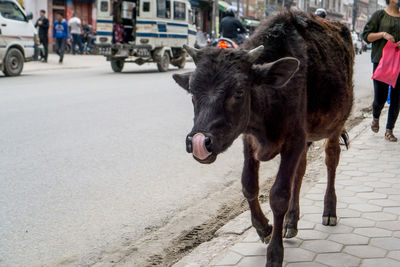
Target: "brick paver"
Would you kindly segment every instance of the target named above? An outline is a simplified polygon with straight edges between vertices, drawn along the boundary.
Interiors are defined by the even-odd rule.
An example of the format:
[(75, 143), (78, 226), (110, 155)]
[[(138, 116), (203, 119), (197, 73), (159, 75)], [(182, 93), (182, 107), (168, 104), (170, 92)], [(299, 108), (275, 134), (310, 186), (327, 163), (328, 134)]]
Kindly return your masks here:
[[(302, 195), (300, 202), (301, 206), (301, 218), (299, 224), (299, 232), (296, 238), (284, 240), (285, 251), (284, 266), (290, 267), (295, 266), (386, 266), (400, 266), (400, 143), (388, 143), (383, 137), (383, 128), (379, 134), (373, 134), (367, 126), (357, 137), (353, 139), (349, 150), (342, 152), (341, 162), (337, 170), (338, 220), (338, 225), (334, 227), (325, 226), (321, 225), (324, 191), (326, 184), (326, 177), (322, 177), (307, 193)], [(252, 227), (232, 246), (225, 249), (221, 254), (214, 257), (208, 266), (240, 266), (251, 267), (264, 266), (267, 245), (261, 243), (254, 229)], [(395, 134), (400, 136), (400, 130), (395, 130)]]

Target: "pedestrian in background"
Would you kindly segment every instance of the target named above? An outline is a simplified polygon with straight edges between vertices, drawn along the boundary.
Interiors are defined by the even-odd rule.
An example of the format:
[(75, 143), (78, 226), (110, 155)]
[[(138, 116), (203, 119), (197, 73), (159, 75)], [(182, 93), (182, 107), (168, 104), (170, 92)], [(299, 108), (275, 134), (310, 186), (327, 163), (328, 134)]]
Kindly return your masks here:
[(72, 54), (75, 55), (76, 51), (75, 52), (76, 46), (77, 44), (79, 48), (79, 54), (83, 54), (82, 35), (82, 26), (81, 19), (77, 17), (75, 12), (74, 11), (73, 16), (68, 22), (70, 29), (72, 40)]
[(48, 35), (49, 25), (49, 21), (45, 16), (45, 10), (41, 10), (40, 12), (40, 16), (35, 25), (35, 27), (39, 27), (39, 31), (38, 31), (40, 43), (43, 45), (44, 49), (44, 54), (42, 58), (43, 62), (47, 62), (48, 54)]
[[(383, 10), (379, 10), (375, 12), (365, 26), (363, 33), (363, 39), (368, 43), (372, 43), (371, 59), (373, 64), (373, 72), (377, 68), (381, 58), (383, 49), (388, 41), (395, 42), (400, 46), (400, 23), (399, 0), (386, 0), (387, 7)], [(373, 120), (371, 126), (372, 131), (376, 133), (379, 131), (379, 119), (382, 110), (388, 97), (389, 85), (374, 79), (373, 81), (374, 87), (373, 116)], [(400, 105), (400, 81), (397, 79), (396, 87), (391, 89), (390, 97), (391, 101), (389, 108), (388, 117), (386, 126), (385, 139), (392, 142), (396, 142), (397, 138), (393, 134), (393, 129), (399, 113)]]
[(59, 12), (56, 15), (56, 21), (54, 22), (53, 33), (53, 38), (55, 38), (56, 44), (56, 53), (60, 56), (59, 61), (60, 64), (64, 63), (63, 62), (64, 53), (65, 51), (66, 41), (69, 40), (69, 32), (68, 25), (67, 21), (63, 18), (63, 13)]

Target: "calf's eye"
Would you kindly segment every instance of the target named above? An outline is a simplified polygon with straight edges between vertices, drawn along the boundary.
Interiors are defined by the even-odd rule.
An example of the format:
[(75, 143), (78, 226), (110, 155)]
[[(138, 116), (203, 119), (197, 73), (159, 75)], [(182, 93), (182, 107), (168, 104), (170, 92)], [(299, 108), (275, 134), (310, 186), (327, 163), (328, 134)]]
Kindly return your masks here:
[(234, 94), (234, 98), (238, 100), (242, 98), (244, 94), (244, 92), (242, 91), (236, 91)]

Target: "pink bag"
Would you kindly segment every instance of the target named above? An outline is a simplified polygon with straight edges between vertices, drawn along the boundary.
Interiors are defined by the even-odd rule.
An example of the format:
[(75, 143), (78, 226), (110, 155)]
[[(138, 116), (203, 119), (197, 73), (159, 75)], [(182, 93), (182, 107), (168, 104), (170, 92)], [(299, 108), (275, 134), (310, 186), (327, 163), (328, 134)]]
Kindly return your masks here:
[(400, 72), (400, 50), (397, 44), (392, 42), (388, 41), (384, 48), (383, 47), (382, 57), (372, 77), (374, 79), (385, 83), (390, 85), (394, 88), (396, 87), (396, 83)]

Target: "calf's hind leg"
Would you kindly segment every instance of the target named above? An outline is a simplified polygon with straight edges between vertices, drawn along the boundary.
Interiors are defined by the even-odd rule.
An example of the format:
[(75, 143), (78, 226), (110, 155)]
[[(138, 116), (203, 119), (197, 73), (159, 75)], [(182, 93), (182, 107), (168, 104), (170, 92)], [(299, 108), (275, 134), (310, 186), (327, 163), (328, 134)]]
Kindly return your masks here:
[(340, 150), (341, 152), (339, 141), (339, 135), (335, 135), (330, 137), (327, 141), (325, 145), (325, 150), (326, 156), (325, 163), (327, 167), (327, 186), (324, 199), (324, 210), (322, 220), (323, 225), (335, 226), (337, 222), (336, 209), (336, 205), (337, 199), (335, 191), (335, 183), (336, 169), (338, 165), (340, 156)]
[(258, 199), (259, 189), (259, 161), (254, 158), (254, 150), (252, 146), (251, 142), (248, 138), (244, 137), (243, 139), (244, 147), (244, 163), (242, 175), (242, 190), (244, 195), (248, 201), (251, 213), (251, 218), (252, 224), (256, 230), (262, 242), (268, 243), (272, 231), (272, 227), (269, 223), (262, 210)]

